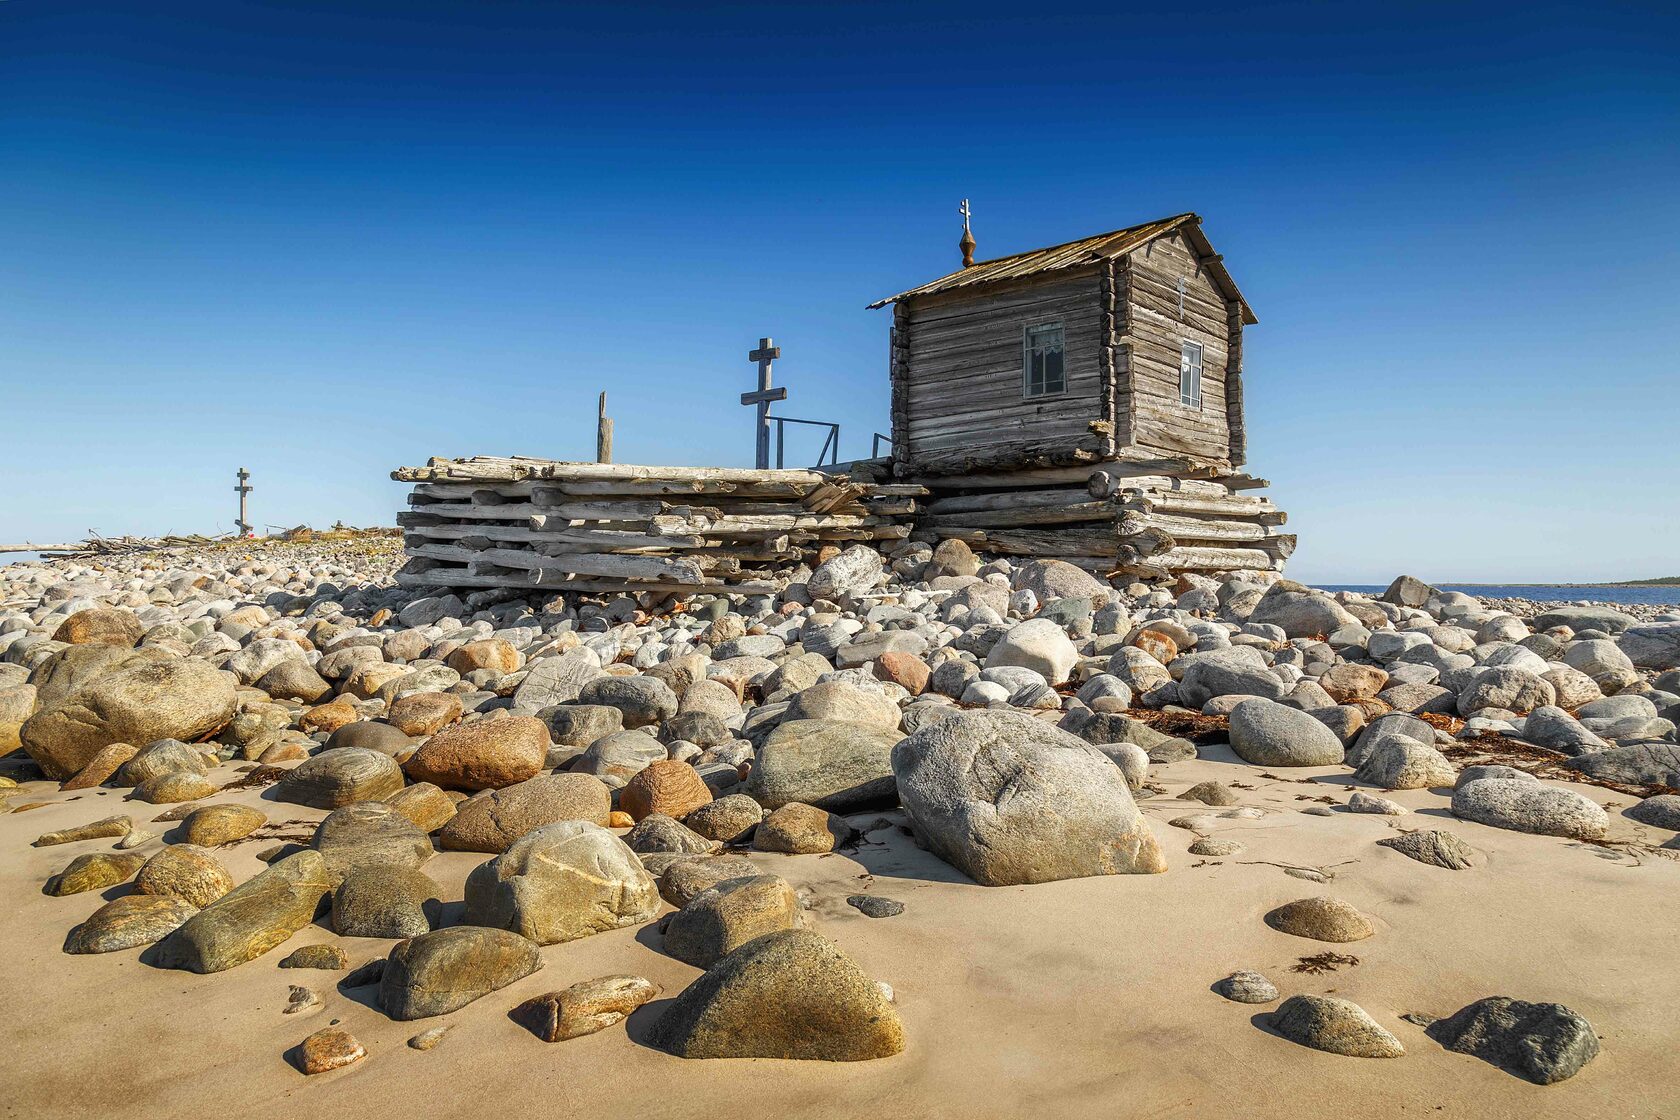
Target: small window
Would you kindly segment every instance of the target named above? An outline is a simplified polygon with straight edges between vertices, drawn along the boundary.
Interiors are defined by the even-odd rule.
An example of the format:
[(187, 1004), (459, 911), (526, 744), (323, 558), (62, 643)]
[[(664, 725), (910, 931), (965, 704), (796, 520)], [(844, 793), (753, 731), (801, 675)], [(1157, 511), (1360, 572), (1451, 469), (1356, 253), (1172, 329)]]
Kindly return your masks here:
[(1202, 392), (1201, 388), (1203, 361), (1203, 348), (1201, 344), (1192, 342), (1183, 342), (1181, 352), (1180, 385), (1180, 399), (1182, 405), (1199, 409), (1202, 405)]
[(1064, 394), (1066, 390), (1064, 329), (1060, 323), (1025, 327), (1024, 338), (1023, 387), (1024, 395), (1027, 399)]

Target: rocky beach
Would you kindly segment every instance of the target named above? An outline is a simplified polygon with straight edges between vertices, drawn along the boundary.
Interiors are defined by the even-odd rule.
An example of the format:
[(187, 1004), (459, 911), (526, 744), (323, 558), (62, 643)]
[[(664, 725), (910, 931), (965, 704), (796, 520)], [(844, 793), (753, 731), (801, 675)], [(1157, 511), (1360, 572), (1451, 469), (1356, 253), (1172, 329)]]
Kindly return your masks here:
[(428, 1115), (857, 1116), (891, 1106), (919, 1116), (1093, 1115), (1319, 1117), (1349, 1112), (1504, 1117), (1669, 1116), (1680, 1094), (1670, 946), (1680, 920), (1680, 611), (1665, 606), (1483, 600), (1402, 575), (1380, 595), (1324, 593), (1272, 575), (1111, 584), (1060, 560), (991, 559), (956, 540), (825, 547), (816, 565), (788, 566), (772, 594), (630, 596), (398, 587), (399, 538), (340, 533), (324, 540), (232, 542), (0, 567), (0, 885), (7, 907), (9, 1116), (300, 1115), (422, 1108)]

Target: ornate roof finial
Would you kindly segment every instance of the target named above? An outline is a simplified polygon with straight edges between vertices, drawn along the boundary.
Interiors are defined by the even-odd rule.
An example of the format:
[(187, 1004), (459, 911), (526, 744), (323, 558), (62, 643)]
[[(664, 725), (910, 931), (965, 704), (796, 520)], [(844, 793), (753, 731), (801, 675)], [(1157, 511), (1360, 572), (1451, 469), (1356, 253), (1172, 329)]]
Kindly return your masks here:
[(959, 210), (964, 220), (962, 237), (959, 246), (963, 256), (963, 268), (973, 266), (976, 243), (970, 229), (969, 221), (971, 212), (968, 199), (964, 199), (961, 203)]

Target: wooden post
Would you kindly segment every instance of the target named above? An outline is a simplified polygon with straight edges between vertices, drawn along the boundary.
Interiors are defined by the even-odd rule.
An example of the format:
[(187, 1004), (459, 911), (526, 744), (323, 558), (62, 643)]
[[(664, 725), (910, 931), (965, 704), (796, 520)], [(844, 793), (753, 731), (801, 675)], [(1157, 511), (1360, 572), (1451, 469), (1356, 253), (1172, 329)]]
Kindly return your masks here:
[(596, 463), (608, 464), (612, 463), (613, 435), (614, 422), (606, 414), (607, 392), (603, 391), (599, 394)]

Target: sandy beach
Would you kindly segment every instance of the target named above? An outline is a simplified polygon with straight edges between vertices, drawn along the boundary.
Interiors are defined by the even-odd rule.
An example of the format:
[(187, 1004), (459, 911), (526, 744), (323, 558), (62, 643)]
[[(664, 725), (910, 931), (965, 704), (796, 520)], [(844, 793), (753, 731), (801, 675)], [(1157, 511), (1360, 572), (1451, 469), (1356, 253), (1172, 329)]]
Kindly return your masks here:
[[(129, 810), (140, 824), (157, 814), (106, 789), (61, 796), (42, 782), (39, 808), (0, 817), (13, 1014), (3, 1029), (12, 1072), (7, 1117), (209, 1115), (236, 1101), (247, 1116), (349, 1115), (401, 1107), (436, 1116), (552, 1116), (558, 1108), (598, 1116), (859, 1116), (885, 1108), (928, 1117), (1012, 1117), (1049, 1109), (1066, 1116), (1327, 1117), (1361, 1113), (1495, 1117), (1677, 1116), (1680, 1070), (1670, 1061), (1680, 989), (1667, 950), (1680, 930), (1680, 861), (1649, 849), (1670, 835), (1617, 816), (1612, 792), (1574, 785), (1612, 810), (1607, 845), (1522, 834), (1451, 819), (1444, 796), (1424, 789), (1390, 794), (1414, 811), (1406, 817), (1301, 813), (1318, 798), (1343, 804), (1353, 783), (1327, 766), (1272, 781), (1220, 747), (1207, 757), (1155, 769), (1168, 794), (1139, 801), (1170, 862), (1169, 872), (988, 889), (971, 883), (894, 828), (874, 831), (857, 851), (818, 857), (752, 853), (752, 861), (813, 894), (816, 929), (895, 990), (909, 1042), (904, 1054), (867, 1063), (675, 1059), (640, 1042), (665, 1000), (647, 1006), (622, 1027), (560, 1044), (545, 1044), (507, 1016), (522, 999), (603, 973), (638, 972), (674, 995), (699, 973), (661, 953), (653, 927), (620, 930), (542, 949), (544, 969), (440, 1021), (394, 1023), (371, 1004), (373, 988), (339, 993), (335, 973), (275, 967), (297, 945), (335, 940), (325, 918), (259, 959), (212, 977), (146, 967), (133, 952), (68, 957), (60, 949), (66, 932), (91, 909), (91, 896), (44, 897), (39, 885), (76, 853), (110, 848), (110, 840), (31, 849), (36, 834)], [(1576, 1077), (1544, 1089), (1429, 1041), (1402, 1013), (1444, 1014), (1492, 993), (1563, 1003), (1587, 1016), (1603, 1036), (1603, 1053)], [(1239, 967), (1264, 971), (1284, 993), (1335, 994), (1356, 1001), (1406, 1044), (1405, 1057), (1379, 1062), (1316, 1052), (1267, 1032), (1264, 1009), (1224, 1001), (1209, 985)], [(1245, 853), (1217, 861), (1186, 854), (1194, 835), (1165, 822), (1200, 807), (1170, 794), (1204, 780), (1253, 784), (1241, 803), (1266, 809), (1263, 820), (1232, 820), (1212, 834), (1242, 840)], [(1374, 919), (1377, 935), (1352, 945), (1328, 946), (1275, 932), (1261, 918), (1272, 906), (1321, 893), (1343, 898)], [(1398, 828), (1448, 826), (1472, 844), (1481, 863), (1466, 872), (1429, 867), (1374, 843)], [(304, 1035), (338, 1018), (367, 1046), (369, 1057), (351, 1069), (306, 1078), (284, 1056)], [(478, 855), (443, 851), (426, 868), (455, 897)], [(258, 805), (275, 821), (316, 820), (325, 814), (246, 791), (214, 800)], [(1329, 949), (1357, 955), (1360, 964), (1317, 976), (1290, 972), (1299, 959)], [(843, 901), (860, 890), (902, 900), (904, 914), (872, 921)], [(282, 1015), (288, 983), (315, 987), (326, 1006), (303, 1017)], [(217, 852), (239, 880), (261, 870), (255, 841)], [(418, 1028), (442, 1021), (456, 1026), (430, 1053), (404, 1045)], [(352, 966), (385, 954), (392, 941), (346, 939)], [(1324, 869), (1335, 878), (1322, 886), (1286, 875), (1284, 865)], [(863, 813), (857, 824), (903, 815)]]

